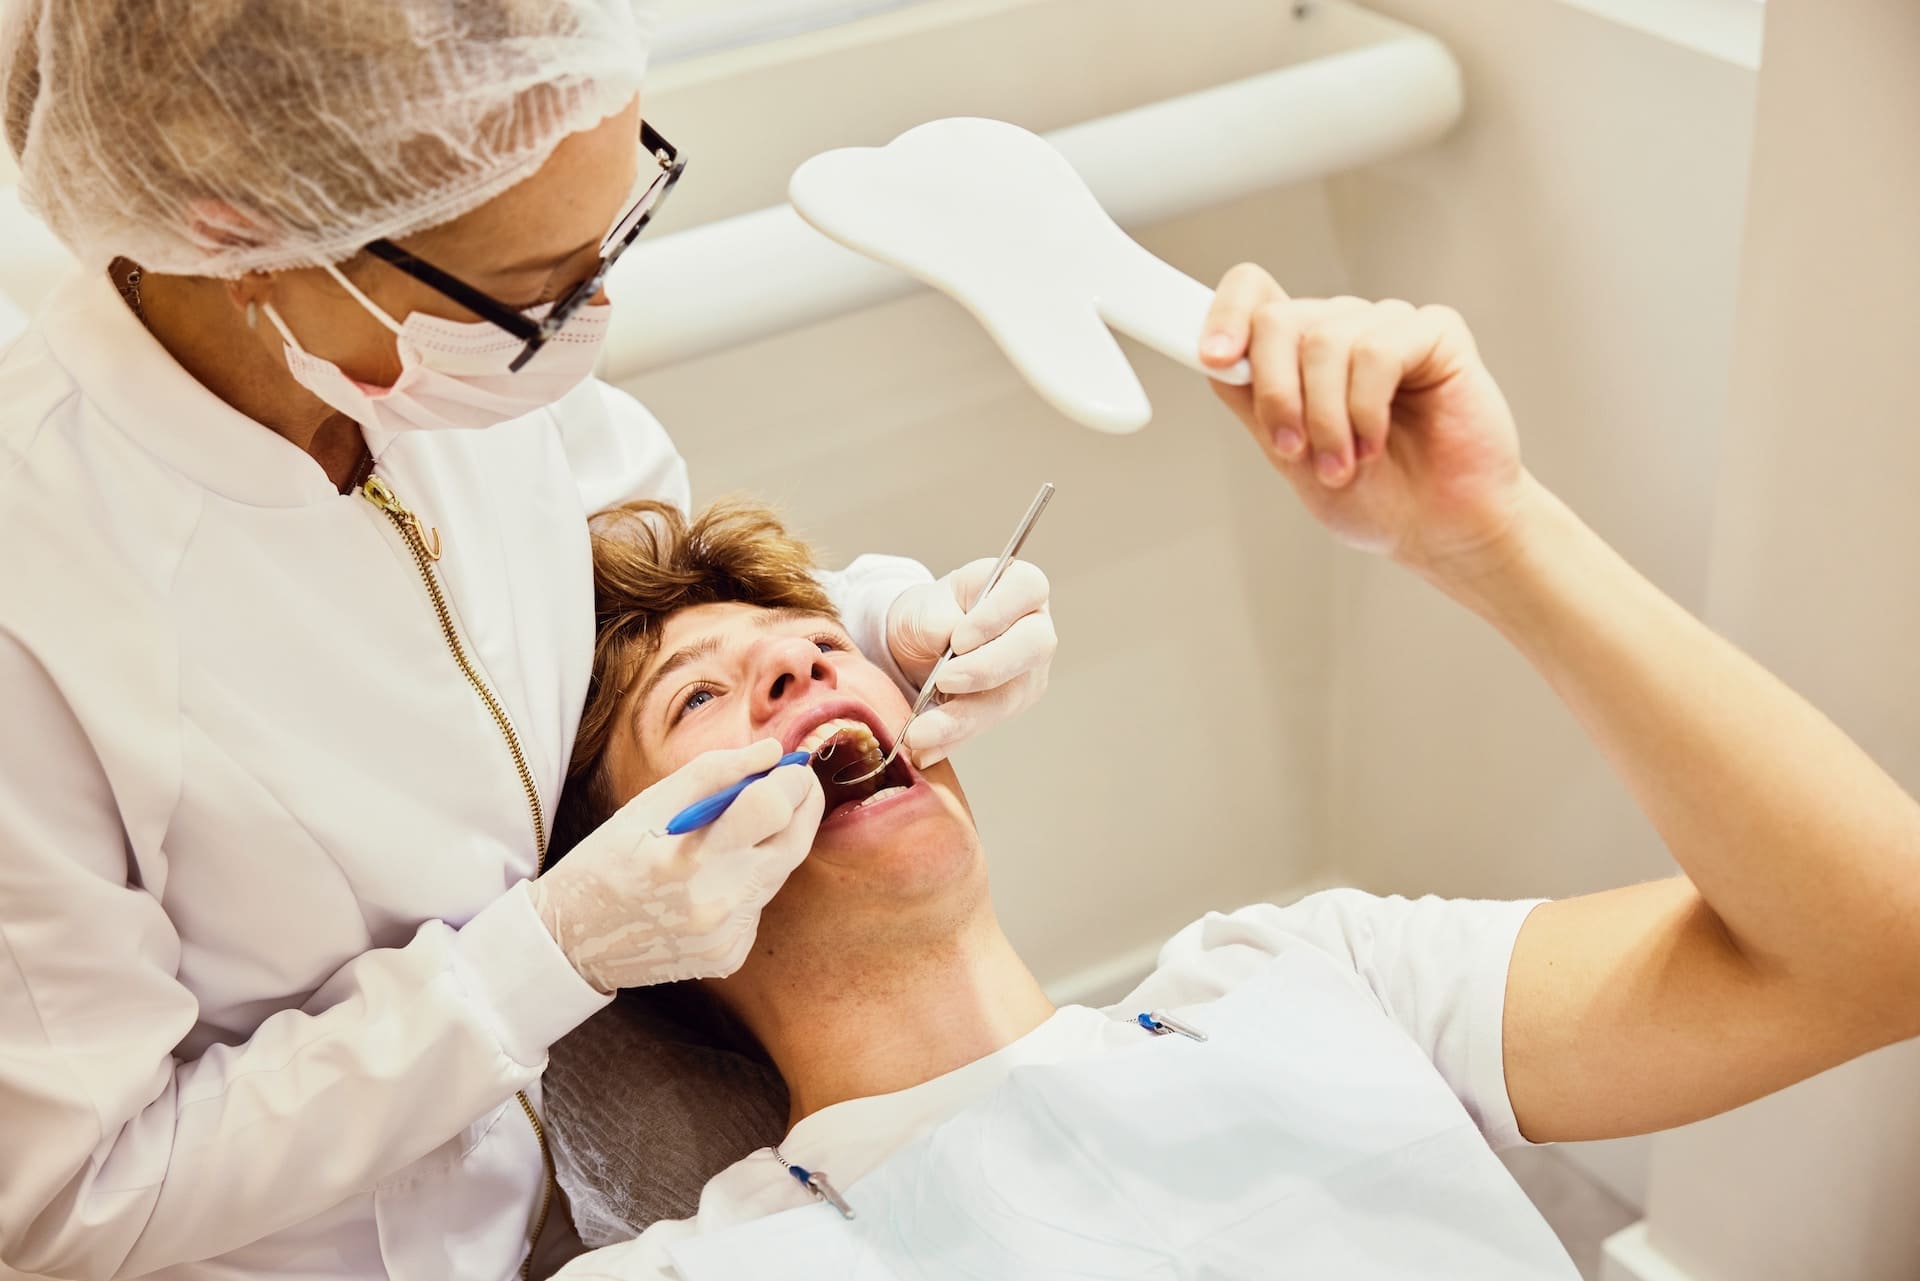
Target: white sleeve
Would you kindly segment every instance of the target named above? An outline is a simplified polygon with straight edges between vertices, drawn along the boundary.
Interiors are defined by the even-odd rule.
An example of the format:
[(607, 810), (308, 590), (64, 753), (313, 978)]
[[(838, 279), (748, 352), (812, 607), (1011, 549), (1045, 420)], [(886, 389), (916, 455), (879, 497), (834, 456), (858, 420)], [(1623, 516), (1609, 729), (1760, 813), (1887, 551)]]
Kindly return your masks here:
[(1248, 979), (1288, 947), (1312, 946), (1354, 973), (1372, 993), (1384, 1012), (1425, 1052), (1494, 1148), (1524, 1144), (1507, 1091), (1503, 1065), (1502, 1024), (1508, 971), (1514, 942), (1524, 921), (1538, 902), (1383, 897), (1342, 889), (1317, 893), (1285, 907), (1262, 903), (1228, 914), (1211, 914), (1182, 930), (1161, 951), (1160, 966), (1135, 995), (1161, 1005), (1214, 999)]
[[(589, 380), (551, 408), (588, 515), (637, 498), (658, 499), (690, 511), (691, 493), (687, 467), (659, 421), (629, 394), (596, 378)], [(885, 640), (889, 606), (905, 589), (933, 581), (933, 575), (915, 560), (898, 556), (864, 555), (843, 570), (816, 573), (859, 649), (911, 695), (918, 692), (898, 667)]]
[(887, 644), (887, 618), (890, 607), (904, 590), (934, 581), (932, 574), (918, 562), (904, 557), (870, 554), (859, 557), (842, 571), (818, 571), (815, 575), (827, 592), (850, 635), (863, 654), (883, 670), (912, 699), (920, 690), (901, 671)]
[(687, 467), (661, 423), (629, 393), (592, 377), (550, 408), (587, 515), (636, 499), (657, 499), (687, 510), (692, 502)]
[(361, 1194), (456, 1135), (539, 1076), (548, 1045), (606, 1001), (573, 972), (540, 923), (524, 888), (506, 894), (458, 930), (429, 921), (405, 947), (369, 952), (346, 965), (323, 989), (324, 1013), (284, 1010), (269, 1017), (243, 1043), (215, 1046), (190, 1062), (173, 1055), (198, 1018), (197, 1000), (176, 978), (182, 943), (157, 895), (132, 870), (112, 791), (81, 727), (45, 670), (12, 639), (0, 633), (0, 695), (12, 728), (0, 737), (0, 1135), (0, 1266), (82, 1280), (140, 1275), (231, 1251)]

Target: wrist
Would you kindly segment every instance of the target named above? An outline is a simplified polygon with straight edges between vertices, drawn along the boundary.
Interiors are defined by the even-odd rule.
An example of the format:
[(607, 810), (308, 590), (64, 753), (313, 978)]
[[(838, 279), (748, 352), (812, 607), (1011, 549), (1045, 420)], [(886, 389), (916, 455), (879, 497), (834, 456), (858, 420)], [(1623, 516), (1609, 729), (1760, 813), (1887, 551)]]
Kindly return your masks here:
[(611, 995), (613, 990), (583, 970), (570, 949), (562, 923), (562, 916), (552, 882), (542, 876), (527, 883), (527, 892), (535, 915), (567, 962), (581, 979), (602, 995)]
[(606, 1004), (608, 995), (584, 979), (552, 935), (551, 927), (539, 917), (531, 884), (522, 881), (460, 927), (455, 937), (455, 964), (465, 991), (485, 1010), (507, 1056), (523, 1064), (540, 1065), (550, 1045)]
[(1579, 521), (1560, 499), (1527, 472), (1523, 472), (1505, 503), (1503, 512), (1482, 537), (1439, 556), (1408, 563), (1409, 567), (1436, 588), (1477, 613), (1486, 614), (1511, 593), (1525, 590), (1550, 545), (1565, 535), (1569, 526), (1579, 527)]

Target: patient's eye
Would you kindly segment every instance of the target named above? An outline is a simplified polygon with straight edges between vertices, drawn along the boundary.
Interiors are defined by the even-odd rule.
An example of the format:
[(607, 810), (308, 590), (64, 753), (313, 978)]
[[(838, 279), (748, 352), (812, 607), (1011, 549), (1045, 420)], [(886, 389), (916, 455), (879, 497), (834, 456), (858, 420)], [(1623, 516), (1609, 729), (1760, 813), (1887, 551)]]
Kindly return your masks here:
[(819, 633), (810, 638), (821, 653), (844, 652), (848, 650), (849, 646), (845, 639), (831, 633)]
[(697, 709), (718, 696), (716, 691), (709, 687), (702, 686), (693, 688), (680, 702), (675, 715), (676, 721), (688, 713)]

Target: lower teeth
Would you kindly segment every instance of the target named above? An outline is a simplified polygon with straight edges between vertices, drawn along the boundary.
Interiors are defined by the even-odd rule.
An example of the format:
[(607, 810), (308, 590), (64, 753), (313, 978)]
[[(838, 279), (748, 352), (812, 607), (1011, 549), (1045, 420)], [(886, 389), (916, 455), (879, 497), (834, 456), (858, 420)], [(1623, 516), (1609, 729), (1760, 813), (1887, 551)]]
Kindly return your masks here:
[(856, 808), (863, 808), (885, 798), (895, 795), (907, 790), (904, 786), (894, 786), (877, 791), (863, 801), (859, 802)]

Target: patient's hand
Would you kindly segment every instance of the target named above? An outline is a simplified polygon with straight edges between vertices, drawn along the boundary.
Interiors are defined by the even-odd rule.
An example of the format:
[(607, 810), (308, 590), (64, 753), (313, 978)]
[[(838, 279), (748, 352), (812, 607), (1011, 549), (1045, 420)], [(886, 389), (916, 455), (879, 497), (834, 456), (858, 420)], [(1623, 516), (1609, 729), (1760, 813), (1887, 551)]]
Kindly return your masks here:
[(1277, 470), (1287, 477), (1313, 515), (1349, 544), (1384, 553), (1434, 578), (1473, 575), (1504, 554), (1523, 502), (1535, 488), (1520, 461), (1513, 417), (1460, 316), (1449, 309), (1351, 298), (1291, 299), (1264, 270), (1246, 264), (1230, 270), (1220, 284), (1202, 340), (1202, 360), (1222, 368), (1245, 356), (1252, 363), (1253, 383), (1245, 387), (1214, 383), (1214, 391), (1241, 419)]

